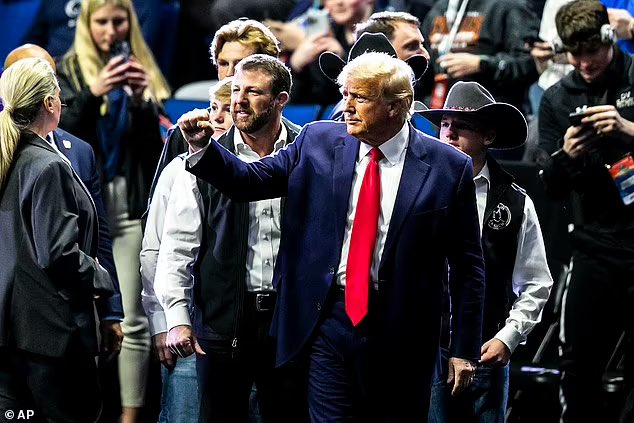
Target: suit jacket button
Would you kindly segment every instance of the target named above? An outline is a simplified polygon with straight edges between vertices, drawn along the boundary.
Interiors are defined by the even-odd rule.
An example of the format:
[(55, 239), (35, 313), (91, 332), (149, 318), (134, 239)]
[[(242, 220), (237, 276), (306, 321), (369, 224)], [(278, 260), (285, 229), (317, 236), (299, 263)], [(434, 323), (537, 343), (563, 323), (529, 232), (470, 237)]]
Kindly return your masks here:
[(335, 273), (335, 269), (334, 267), (330, 267), (329, 269), (329, 273), (330, 275), (334, 275)]
[(321, 311), (322, 307), (321, 303), (320, 302), (316, 302), (316, 307), (318, 311)]

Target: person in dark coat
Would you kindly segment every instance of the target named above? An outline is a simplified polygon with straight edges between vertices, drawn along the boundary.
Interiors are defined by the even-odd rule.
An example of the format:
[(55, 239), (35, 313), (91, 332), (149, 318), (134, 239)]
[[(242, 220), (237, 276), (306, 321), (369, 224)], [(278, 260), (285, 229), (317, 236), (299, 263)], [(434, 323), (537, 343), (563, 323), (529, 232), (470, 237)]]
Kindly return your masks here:
[(61, 111), (60, 89), (51, 65), (41, 59), (32, 58), (19, 61), (6, 70), (0, 79), (0, 96), (3, 100), (4, 110), (0, 112), (0, 211), (0, 239), (4, 240), (0, 258), (0, 359), (0, 410), (5, 417), (8, 411), (33, 410), (36, 418), (46, 421), (93, 422), (98, 418), (101, 407), (95, 360), (98, 351), (93, 298), (106, 298), (115, 291), (109, 273), (95, 259), (98, 247), (97, 213), (90, 194), (71, 167), (45, 139), (48, 133), (57, 127)]

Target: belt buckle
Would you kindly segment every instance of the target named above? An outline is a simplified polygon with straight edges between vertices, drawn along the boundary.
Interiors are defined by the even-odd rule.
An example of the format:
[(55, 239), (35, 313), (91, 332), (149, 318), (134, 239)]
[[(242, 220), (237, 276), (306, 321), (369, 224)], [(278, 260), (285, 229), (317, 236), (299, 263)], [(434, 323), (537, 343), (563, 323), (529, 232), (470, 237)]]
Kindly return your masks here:
[(271, 310), (270, 303), (269, 299), (270, 301), (271, 294), (269, 293), (256, 293), (255, 303), (257, 312), (269, 311)]

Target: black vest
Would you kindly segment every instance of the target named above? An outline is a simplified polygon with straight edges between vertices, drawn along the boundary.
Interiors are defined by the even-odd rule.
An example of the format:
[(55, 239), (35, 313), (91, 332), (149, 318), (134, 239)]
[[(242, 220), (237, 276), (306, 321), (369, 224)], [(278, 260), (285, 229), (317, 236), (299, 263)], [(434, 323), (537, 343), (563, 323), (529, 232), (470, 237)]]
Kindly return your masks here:
[[(248, 244), (249, 212), (249, 203), (233, 201), (205, 181), (197, 179), (198, 188), (201, 194), (204, 208), (203, 225), (203, 233), (199, 255), (194, 267), (195, 282), (194, 287), (194, 295), (196, 306), (201, 314), (202, 324), (210, 327), (216, 334), (236, 339), (239, 335), (239, 327), (243, 314), (246, 289), (246, 259)], [(235, 127), (233, 127), (217, 141), (234, 154), (236, 153), (233, 141)], [(287, 130), (287, 144), (293, 141), (297, 135), (299, 128), (294, 125), (283, 122)], [(284, 203), (282, 199), (282, 210)]]
[(526, 193), (523, 189), (513, 183), (513, 177), (500, 166), (491, 156), (486, 156), (491, 180), (487, 198), (482, 235), (482, 245), (485, 264), (485, 276), (486, 286), (482, 334), (483, 340), (490, 340), (505, 325), (505, 321), (512, 306), (517, 297), (513, 291), (512, 278), (516, 258), (518, 237), (523, 218)]

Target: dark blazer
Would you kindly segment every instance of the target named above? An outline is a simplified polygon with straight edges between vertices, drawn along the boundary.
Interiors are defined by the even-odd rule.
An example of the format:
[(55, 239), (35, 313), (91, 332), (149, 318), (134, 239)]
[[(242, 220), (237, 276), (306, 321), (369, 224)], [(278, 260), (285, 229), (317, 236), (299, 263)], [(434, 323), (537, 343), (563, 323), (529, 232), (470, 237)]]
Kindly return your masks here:
[(51, 357), (63, 357), (71, 341), (79, 339), (84, 348), (91, 353), (97, 354), (96, 326), (94, 317), (93, 298), (94, 293), (107, 297), (113, 293), (112, 281), (107, 271), (94, 260), (98, 247), (97, 216), (90, 195), (68, 165), (46, 141), (33, 134), (23, 135), (13, 159), (13, 164), (0, 195), (0, 238), (4, 244), (0, 252), (0, 347), (11, 347)]
[(111, 297), (96, 300), (98, 315), (101, 320), (123, 320), (123, 312), (120, 289), (112, 252), (112, 243), (106, 218), (106, 214), (101, 194), (101, 184), (99, 174), (97, 170), (94, 152), (91, 146), (86, 142), (59, 128), (53, 131), (53, 138), (57, 147), (69, 160), (73, 168), (92, 196), (98, 217), (99, 231), (99, 240), (97, 256), (100, 264), (107, 270), (113, 281), (115, 292)]
[[(450, 279), (453, 315), (451, 356), (475, 359), (480, 357), (482, 306), (484, 287), (484, 273), (471, 162), (468, 156), (409, 126), (409, 142), (402, 175), (379, 269), (379, 286), (382, 306), (369, 312), (378, 314), (379, 327), (373, 328), (373, 343), (380, 358), (381, 371), (398, 386), (408, 382), (420, 384), (430, 382), (439, 342), (443, 274), (447, 259), (451, 268)], [(308, 344), (322, 316), (327, 297), (334, 283), (342, 249), (349, 200), (356, 160), (360, 143), (357, 139), (347, 134), (345, 123), (317, 122), (305, 126), (294, 142), (276, 154), (253, 163), (245, 163), (213, 141), (198, 163), (189, 170), (198, 177), (211, 183), (235, 200), (249, 201), (286, 196), (281, 242), (273, 282), (278, 292), (278, 299), (271, 331), (277, 339), (277, 364), (281, 365), (298, 356)]]

